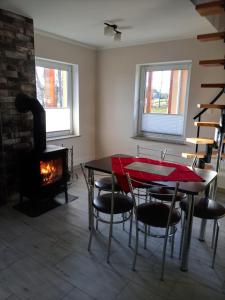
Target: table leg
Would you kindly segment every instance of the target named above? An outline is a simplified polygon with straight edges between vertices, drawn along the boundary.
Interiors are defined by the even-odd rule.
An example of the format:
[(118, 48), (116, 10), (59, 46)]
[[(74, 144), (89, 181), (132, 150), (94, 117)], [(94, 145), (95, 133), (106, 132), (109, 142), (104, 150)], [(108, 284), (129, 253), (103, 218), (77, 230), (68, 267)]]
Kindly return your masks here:
[[(217, 185), (217, 178), (216, 178), (213, 183), (211, 183), (210, 187), (206, 189), (205, 194), (206, 200), (209, 197), (214, 200), (215, 200), (215, 197)], [(205, 235), (207, 223), (207, 221), (206, 219), (202, 219), (201, 222), (199, 237), (199, 241), (204, 242), (205, 240)]]
[[(88, 194), (88, 209), (89, 225), (89, 229), (91, 229), (91, 223), (92, 219), (91, 221), (92, 204), (94, 196), (94, 188), (90, 188)], [(89, 186), (95, 187), (94, 186), (94, 171), (90, 169), (88, 169), (88, 180)]]
[(188, 195), (188, 204), (189, 202), (188, 208), (188, 212), (187, 212), (185, 225), (183, 245), (181, 261), (181, 270), (184, 271), (188, 271), (188, 265), (190, 246), (191, 242), (192, 226), (193, 219), (194, 205), (194, 196), (192, 195)]

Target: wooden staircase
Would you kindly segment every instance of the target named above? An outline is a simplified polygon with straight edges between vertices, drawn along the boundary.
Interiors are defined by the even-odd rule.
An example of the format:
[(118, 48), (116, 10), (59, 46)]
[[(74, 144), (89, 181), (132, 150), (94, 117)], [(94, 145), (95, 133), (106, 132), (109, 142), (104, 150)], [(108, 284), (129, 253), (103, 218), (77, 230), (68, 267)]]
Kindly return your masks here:
[(203, 60), (199, 61), (199, 65), (206, 66), (214, 66), (212, 67), (219, 66), (225, 66), (225, 59), (216, 59), (212, 60)]
[(208, 34), (199, 35), (198, 34), (197, 39), (204, 42), (212, 41), (223, 40), (225, 39), (225, 31), (223, 32), (219, 32)]
[(221, 1), (216, 1), (204, 3), (196, 5), (196, 9), (201, 16), (204, 16), (215, 15), (223, 13), (225, 10), (224, 0), (219, 0)]
[(225, 84), (223, 83), (211, 83), (209, 84), (201, 84), (201, 87), (204, 88), (219, 88), (224, 89), (225, 88)]
[(220, 127), (220, 123), (218, 122), (194, 122), (194, 125), (200, 127), (200, 126), (205, 127), (209, 127), (218, 128)]
[[(211, 158), (216, 158), (216, 170), (218, 173), (219, 169), (221, 160), (225, 158), (224, 147), (225, 149), (225, 104), (216, 104), (216, 102), (225, 92), (225, 83), (204, 83), (200, 85), (203, 88), (220, 88), (221, 90), (211, 102), (206, 104), (198, 104), (197, 107), (202, 110), (194, 117), (194, 124), (197, 128), (197, 137), (193, 138), (187, 138), (186, 140), (187, 142), (195, 145), (195, 151), (192, 152), (182, 153), (182, 156), (186, 158), (198, 157), (198, 167), (204, 168), (207, 164), (211, 163)], [(225, 0), (221, 1), (214, 1), (196, 5), (196, 9), (201, 16), (206, 16), (224, 13), (225, 11)], [(197, 39), (202, 42), (218, 41), (223, 40), (225, 43), (225, 31), (213, 33), (208, 34), (198, 35)], [(220, 121), (202, 121), (201, 119), (204, 114), (208, 109), (215, 109), (220, 111)], [(199, 65), (207, 67), (214, 67), (223, 66), (225, 70), (225, 59), (215, 59), (211, 60), (200, 60)], [(208, 127), (214, 129), (214, 138), (206, 138), (200, 137), (200, 127)], [(205, 146), (205, 151), (199, 151), (198, 149), (201, 145)]]

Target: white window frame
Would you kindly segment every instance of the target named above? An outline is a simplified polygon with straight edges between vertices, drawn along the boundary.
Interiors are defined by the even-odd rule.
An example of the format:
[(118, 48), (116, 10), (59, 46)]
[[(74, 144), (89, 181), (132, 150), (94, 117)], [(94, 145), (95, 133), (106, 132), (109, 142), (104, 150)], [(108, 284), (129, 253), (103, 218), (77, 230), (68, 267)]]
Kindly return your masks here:
[(51, 132), (46, 132), (47, 139), (62, 138), (73, 136), (79, 136), (79, 84), (78, 69), (78, 65), (44, 58), (39, 57), (35, 57), (35, 65), (46, 68), (52, 68), (57, 69), (64, 70), (68, 72), (68, 107), (70, 107), (70, 130), (63, 130)]
[[(192, 62), (191, 60), (187, 60), (183, 61), (178, 61), (166, 62), (143, 64), (136, 65), (135, 97), (134, 110), (134, 138), (147, 139), (152, 140), (184, 144), (185, 143), (186, 131), (187, 114), (190, 83), (191, 70)], [(144, 78), (147, 71), (173, 70), (174, 69), (187, 69), (188, 71), (187, 87), (186, 92), (185, 99), (184, 114), (183, 131), (182, 135), (177, 135), (161, 133), (155, 133), (147, 131), (142, 131), (142, 117), (144, 105), (145, 95), (145, 82)], [(158, 114), (154, 113), (154, 115), (165, 115), (163, 114)], [(169, 116), (167, 113), (165, 116)]]

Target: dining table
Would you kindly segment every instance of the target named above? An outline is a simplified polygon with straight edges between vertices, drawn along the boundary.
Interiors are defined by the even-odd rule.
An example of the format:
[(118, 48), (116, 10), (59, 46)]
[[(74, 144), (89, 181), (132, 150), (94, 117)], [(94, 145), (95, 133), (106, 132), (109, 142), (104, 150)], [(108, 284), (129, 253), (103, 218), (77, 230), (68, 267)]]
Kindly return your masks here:
[[(187, 194), (187, 198), (189, 203), (187, 212), (186, 213), (186, 218), (184, 234), (184, 238), (182, 250), (180, 270), (184, 271), (188, 271), (189, 258), (191, 241), (193, 219), (194, 205), (194, 201), (196, 196), (203, 192), (208, 190), (210, 186), (215, 180), (217, 176), (217, 172), (212, 170), (208, 170), (197, 168), (193, 168), (193, 172), (203, 180), (197, 182), (187, 181), (183, 181), (179, 182), (179, 191)], [(84, 166), (88, 171), (88, 181), (91, 186), (94, 187), (95, 176), (95, 171), (108, 174), (112, 174), (113, 170), (112, 165), (112, 158), (119, 157), (131, 157), (131, 155), (121, 154), (115, 154), (113, 155), (94, 160), (86, 162)], [(170, 188), (175, 188), (177, 182), (173, 181), (152, 181), (148, 183), (152, 183)], [(91, 209), (90, 205), (94, 196), (94, 192), (91, 188), (88, 195), (89, 199), (89, 227), (90, 229), (91, 215)]]

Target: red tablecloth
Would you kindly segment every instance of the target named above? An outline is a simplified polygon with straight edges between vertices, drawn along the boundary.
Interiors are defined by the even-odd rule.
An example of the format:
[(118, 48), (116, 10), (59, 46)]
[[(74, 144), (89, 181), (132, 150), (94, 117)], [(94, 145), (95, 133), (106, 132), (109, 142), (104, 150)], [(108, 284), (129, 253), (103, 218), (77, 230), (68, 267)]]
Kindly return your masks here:
[[(120, 157), (114, 156), (116, 157), (112, 157), (112, 170), (116, 175), (118, 183), (125, 192), (129, 192), (129, 188), (126, 176), (127, 172), (131, 178), (142, 181), (146, 182), (159, 181), (167, 181), (190, 182), (200, 182), (205, 181), (192, 170), (186, 166), (180, 164), (170, 163), (171, 162), (153, 160), (148, 158), (134, 157)], [(164, 176), (147, 172), (139, 171), (128, 169), (125, 167), (134, 162), (140, 162), (169, 167), (175, 168), (175, 170), (171, 172), (168, 176)]]

